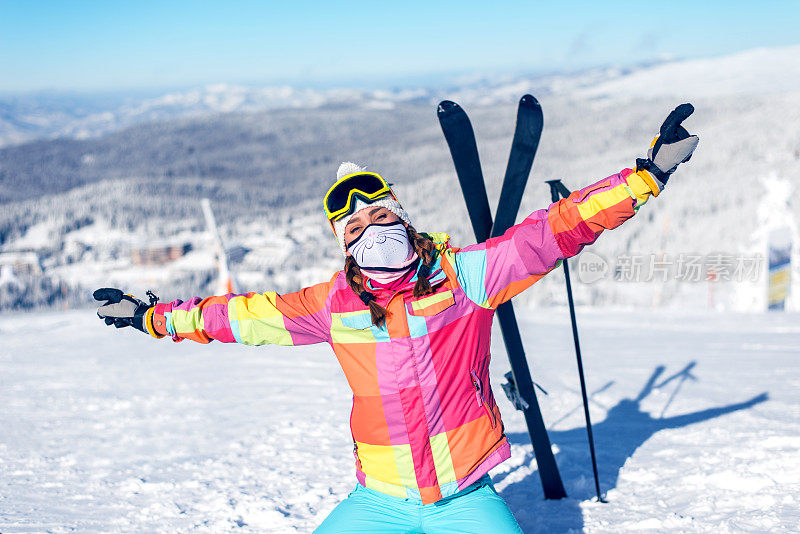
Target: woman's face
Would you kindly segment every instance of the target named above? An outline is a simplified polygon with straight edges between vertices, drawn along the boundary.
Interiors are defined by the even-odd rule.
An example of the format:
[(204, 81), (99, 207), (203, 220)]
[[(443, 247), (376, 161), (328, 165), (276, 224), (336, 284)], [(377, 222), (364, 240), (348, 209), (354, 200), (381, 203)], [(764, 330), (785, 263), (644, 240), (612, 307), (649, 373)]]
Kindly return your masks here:
[[(350, 244), (357, 239), (368, 225), (374, 223), (389, 224), (397, 222), (402, 222), (400, 218), (392, 212), (383, 207), (375, 207), (360, 210), (350, 218), (344, 230), (344, 240), (345, 244), (348, 249)], [(350, 255), (349, 249), (347, 254)]]

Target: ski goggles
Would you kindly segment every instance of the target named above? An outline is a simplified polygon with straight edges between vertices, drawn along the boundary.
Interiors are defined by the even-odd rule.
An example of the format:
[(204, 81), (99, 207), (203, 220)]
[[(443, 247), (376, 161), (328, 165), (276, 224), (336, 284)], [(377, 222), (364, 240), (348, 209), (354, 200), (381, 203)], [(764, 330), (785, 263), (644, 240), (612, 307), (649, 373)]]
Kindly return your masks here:
[(337, 220), (353, 212), (358, 198), (367, 203), (392, 194), (390, 186), (386, 180), (378, 174), (369, 172), (359, 172), (345, 176), (337, 181), (328, 191), (324, 198), (323, 203), (327, 218), (331, 221)]

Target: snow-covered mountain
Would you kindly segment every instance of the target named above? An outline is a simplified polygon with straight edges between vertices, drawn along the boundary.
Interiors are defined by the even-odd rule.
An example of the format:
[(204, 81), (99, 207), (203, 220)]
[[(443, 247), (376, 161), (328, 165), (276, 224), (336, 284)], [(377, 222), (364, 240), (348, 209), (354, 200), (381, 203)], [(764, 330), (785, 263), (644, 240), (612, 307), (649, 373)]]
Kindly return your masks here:
[(168, 92), (160, 96), (107, 98), (103, 103), (92, 103), (91, 94), (83, 96), (50, 94), (0, 99), (0, 147), (37, 139), (62, 137), (80, 139), (95, 137), (146, 122), (160, 122), (184, 118), (209, 116), (221, 113), (249, 113), (274, 109), (305, 109), (329, 106), (375, 109), (391, 108), (395, 103), (430, 97), (430, 91), (426, 89), (365, 90), (351, 89), (319, 90), (286, 86), (252, 87), (224, 84), (217, 84), (181, 91)]
[[(539, 97), (545, 112), (545, 129), (520, 216), (549, 203), (545, 179), (560, 178), (573, 189), (629, 166), (644, 150), (666, 114), (682, 101), (691, 100), (698, 110), (686, 126), (702, 138), (697, 153), (671, 181), (665, 194), (647, 205), (633, 221), (605, 235), (589, 250), (603, 259), (610, 274), (633, 254), (646, 266), (665, 259), (674, 272), (683, 253), (709, 263), (746, 261), (756, 272), (745, 280), (683, 280), (623, 282), (610, 278), (575, 285), (579, 303), (597, 305), (712, 307), (752, 310), (764, 308), (766, 243), (772, 228), (787, 228), (799, 244), (800, 127), (800, 80), (787, 65), (798, 47), (747, 52), (713, 59), (684, 61), (626, 70), (602, 70), (530, 80), (471, 80), (452, 88), (386, 95), (341, 91), (338, 106), (322, 98), (313, 114), (302, 108), (259, 111), (251, 93), (219, 87), (213, 92), (182, 93), (138, 104), (140, 114), (168, 115), (177, 109), (206, 109), (201, 116), (147, 122), (93, 139), (38, 141), (0, 150), (0, 221), (0, 253), (36, 252), (46, 279), (34, 291), (0, 294), (0, 301), (31, 305), (30, 295), (76, 295), (85, 302), (87, 287), (113, 283), (136, 289), (156, 288), (166, 297), (209, 291), (213, 263), (207, 255), (198, 200), (206, 195), (213, 200), (227, 245), (240, 251), (231, 268), (247, 290), (289, 290), (324, 279), (341, 266), (341, 259), (319, 211), (319, 200), (341, 160), (360, 161), (391, 178), (419, 230), (450, 232), (456, 245), (473, 241), (450, 158), (435, 117), (435, 102), (446, 97), (464, 104), (475, 127), (490, 198), (496, 202), (509, 150), (517, 98), (528, 91)], [(144, 268), (132, 262), (133, 252), (149, 240), (193, 246), (185, 260)], [(542, 305), (563, 301), (563, 283), (554, 272), (518, 299)], [(794, 309), (800, 307), (800, 247), (794, 246)], [(282, 102), (288, 106), (301, 92), (285, 91)], [(781, 82), (765, 86), (760, 80), (781, 75)], [(725, 84), (714, 82), (722, 77), (740, 82)]]
[(777, 48), (759, 48), (721, 57), (667, 61), (642, 66), (597, 68), (578, 72), (541, 75), (506, 75), (492, 78), (479, 76), (463, 77), (437, 86), (370, 90), (352, 88), (316, 89), (287, 86), (269, 86), (265, 87), (218, 84), (145, 96), (46, 93), (12, 97), (0, 97), (0, 147), (40, 138), (64, 137), (82, 139), (98, 136), (140, 123), (235, 112), (246, 113), (276, 109), (303, 109), (330, 106), (345, 106), (366, 109), (387, 109), (399, 103), (420, 100), (434, 104), (444, 92), (466, 105), (491, 105), (515, 101), (521, 93), (572, 95), (587, 98), (619, 98), (667, 96), (699, 97), (739, 94), (767, 94), (796, 90), (800, 85), (800, 46)]

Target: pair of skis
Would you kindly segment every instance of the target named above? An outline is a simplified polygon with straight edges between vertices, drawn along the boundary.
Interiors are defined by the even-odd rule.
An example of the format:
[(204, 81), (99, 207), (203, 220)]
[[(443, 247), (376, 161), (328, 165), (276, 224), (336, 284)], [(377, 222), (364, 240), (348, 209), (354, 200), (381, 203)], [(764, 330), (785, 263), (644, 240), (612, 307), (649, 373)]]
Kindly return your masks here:
[[(478, 242), (501, 235), (514, 224), (543, 129), (543, 116), (541, 106), (531, 94), (523, 95), (519, 103), (515, 132), (495, 218), (492, 217), (473, 129), (466, 112), (455, 102), (445, 100), (439, 104), (437, 114), (453, 160), (475, 236)], [(512, 303), (509, 301), (500, 305), (496, 311), (512, 371), (506, 375), (508, 382), (503, 387), (515, 407), (523, 412), (532, 444), (545, 497), (549, 499), (561, 499), (566, 495), (543, 420), (524, 350)], [(593, 443), (589, 429), (590, 444), (597, 491), (600, 497)], [(568, 190), (560, 183), (550, 185), (555, 195)], [(573, 319), (573, 332), (577, 334), (571, 305), (571, 315)], [(584, 386), (582, 367), (580, 369), (581, 385)], [(575, 336), (576, 350), (579, 344)]]

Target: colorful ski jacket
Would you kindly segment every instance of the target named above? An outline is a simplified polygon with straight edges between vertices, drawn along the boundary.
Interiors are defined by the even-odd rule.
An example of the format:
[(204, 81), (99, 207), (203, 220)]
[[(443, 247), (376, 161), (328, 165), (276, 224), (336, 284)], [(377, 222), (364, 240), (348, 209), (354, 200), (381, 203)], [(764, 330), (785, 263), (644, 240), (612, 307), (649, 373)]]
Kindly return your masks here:
[(369, 287), (388, 314), (385, 327), (373, 326), (368, 308), (347, 284), (343, 270), (327, 281), (283, 296), (274, 292), (235, 294), (156, 305), (152, 323), (159, 334), (206, 343), (212, 340), (250, 344), (299, 345), (324, 342), (330, 344), (343, 369), (353, 393), (351, 420), (357, 479), (364, 486), (397, 497), (419, 499), (427, 505), (465, 488), (511, 455), (489, 379), (491, 325), (496, 307), (524, 290), (600, 235), (628, 220), (649, 197), (659, 193), (648, 175), (626, 169), (532, 214), (501, 236), (461, 249), (450, 245), (447, 234), (430, 234), (440, 251), (429, 277), (434, 293), (415, 298), (411, 292), (417, 276), (395, 291)]

